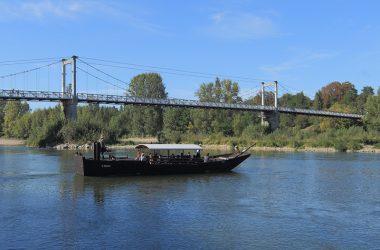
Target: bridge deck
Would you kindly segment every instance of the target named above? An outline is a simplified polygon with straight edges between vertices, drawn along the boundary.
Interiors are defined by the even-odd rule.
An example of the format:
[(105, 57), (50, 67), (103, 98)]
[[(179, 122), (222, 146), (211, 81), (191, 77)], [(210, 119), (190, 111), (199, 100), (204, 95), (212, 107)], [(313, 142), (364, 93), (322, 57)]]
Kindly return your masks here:
[[(194, 100), (170, 99), (164, 99), (148, 98), (132, 96), (104, 95), (99, 94), (77, 93), (77, 101), (80, 103), (99, 103), (125, 105), (129, 104), (132, 105), (155, 106), (182, 107), (199, 108), (236, 110), (245, 111), (255, 111), (274, 112), (276, 111), (281, 113), (296, 114), (315, 116), (320, 116), (340, 118), (358, 119), (362, 119), (362, 115), (346, 113), (333, 112), (317, 110), (292, 108), (280, 107), (277, 109), (273, 106), (252, 105), (240, 103), (233, 104), (212, 102), (202, 102)], [(5, 90), (0, 90), (0, 99), (5, 100), (45, 101), (67, 101), (72, 100), (72, 96), (68, 93), (44, 91)]]

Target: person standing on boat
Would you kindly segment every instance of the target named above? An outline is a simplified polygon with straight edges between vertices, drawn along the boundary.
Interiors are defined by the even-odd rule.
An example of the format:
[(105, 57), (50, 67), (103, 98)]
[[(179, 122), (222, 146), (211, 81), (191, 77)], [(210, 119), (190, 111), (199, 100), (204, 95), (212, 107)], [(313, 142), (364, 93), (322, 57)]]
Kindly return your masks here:
[(196, 151), (196, 158), (200, 158), (200, 150), (198, 148)]
[(103, 159), (104, 157), (104, 152), (108, 151), (107, 150), (104, 142), (104, 138), (102, 134), (99, 140), (100, 145), (100, 149), (102, 157)]
[(206, 153), (208, 154), (204, 156), (204, 161), (206, 164), (209, 160), (209, 153)]
[(141, 153), (140, 161), (145, 161), (146, 159), (145, 154), (143, 153)]
[(140, 160), (141, 158), (141, 154), (140, 150), (138, 150), (137, 155), (135, 159), (136, 160)]

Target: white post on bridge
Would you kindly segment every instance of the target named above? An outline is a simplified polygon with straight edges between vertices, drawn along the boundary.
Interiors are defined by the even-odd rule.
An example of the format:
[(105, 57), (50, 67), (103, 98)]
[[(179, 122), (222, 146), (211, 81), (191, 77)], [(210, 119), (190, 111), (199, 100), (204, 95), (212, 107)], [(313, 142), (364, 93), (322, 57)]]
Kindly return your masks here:
[[(261, 98), (261, 105), (264, 106), (265, 106), (265, 84), (266, 83), (262, 82)], [(263, 110), (261, 113), (261, 125), (263, 126), (265, 125), (265, 121), (264, 117), (265, 115)]]
[(66, 59), (62, 59), (62, 89), (61, 87), (62, 97), (63, 95), (66, 91), (66, 70), (65, 63), (64, 63)]
[[(69, 59), (62, 59), (62, 96), (67, 96), (64, 94), (70, 94), (71, 98), (72, 99), (68, 100), (61, 101), (61, 103), (65, 117), (71, 120), (75, 120), (76, 119), (77, 111), (77, 105), (78, 103), (76, 87), (77, 84), (76, 79), (76, 61), (78, 57), (74, 55)], [(66, 86), (66, 65), (68, 65), (69, 64), (73, 65), (72, 66), (72, 81), (70, 86), (71, 86), (70, 90), (67, 91)]]
[(72, 86), (71, 93), (73, 97), (73, 98), (77, 98), (76, 91), (76, 62), (77, 56), (73, 55), (71, 61), (72, 59)]
[(275, 101), (274, 99), (275, 103), (275, 108), (278, 109), (278, 82), (276, 81), (274, 81), (275, 91)]
[(276, 110), (267, 112), (263, 111), (261, 113), (261, 124), (262, 126), (266, 126), (270, 125), (271, 129), (276, 129), (279, 125), (278, 101), (278, 83), (279, 82), (275, 81), (272, 83), (266, 83), (262, 82), (261, 99), (261, 105), (265, 107), (265, 87), (268, 86), (274, 86), (275, 90), (274, 91), (274, 105), (275, 109)]

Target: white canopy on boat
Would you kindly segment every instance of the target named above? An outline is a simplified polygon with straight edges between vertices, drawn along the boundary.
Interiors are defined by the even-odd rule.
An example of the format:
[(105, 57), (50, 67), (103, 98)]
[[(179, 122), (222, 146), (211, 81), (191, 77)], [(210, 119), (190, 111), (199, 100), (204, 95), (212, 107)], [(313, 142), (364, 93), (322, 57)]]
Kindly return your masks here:
[(202, 147), (198, 145), (194, 144), (140, 144), (135, 147), (137, 149), (142, 149), (161, 150), (202, 150)]

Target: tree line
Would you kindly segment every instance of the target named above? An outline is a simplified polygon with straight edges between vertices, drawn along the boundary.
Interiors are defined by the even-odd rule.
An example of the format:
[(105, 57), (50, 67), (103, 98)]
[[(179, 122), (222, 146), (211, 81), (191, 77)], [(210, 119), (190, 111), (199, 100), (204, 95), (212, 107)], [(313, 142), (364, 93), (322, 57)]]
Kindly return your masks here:
[[(300, 115), (280, 114), (280, 128), (274, 131), (260, 125), (259, 112), (186, 108), (150, 107), (126, 105), (118, 108), (91, 104), (78, 107), (77, 121), (70, 121), (65, 119), (59, 105), (53, 108), (31, 111), (28, 104), (18, 101), (0, 101), (0, 132), (2, 136), (16, 138), (25, 139), (28, 145), (41, 147), (50, 146), (64, 142), (73, 143), (84, 143), (96, 141), (102, 134), (108, 143), (117, 143), (120, 138), (156, 136), (160, 142), (185, 143), (209, 143), (234, 145), (239, 144), (248, 145), (254, 141), (263, 146), (318, 147), (334, 147), (341, 150), (358, 149), (365, 144), (372, 144), (380, 148), (380, 87), (375, 94), (375, 89), (368, 85), (359, 92), (351, 82), (333, 82), (318, 90), (313, 100), (303, 93), (285, 94), (279, 98), (279, 105), (294, 108), (313, 109), (363, 114), (365, 119), (361, 122), (345, 119), (322, 118)], [(233, 103), (261, 104), (261, 93), (245, 100), (241, 97), (239, 84), (231, 80), (217, 78), (214, 82), (202, 83), (196, 93), (198, 101)], [(156, 73), (144, 73), (136, 76), (131, 80), (126, 95), (154, 98), (168, 98), (166, 88), (160, 75)], [(274, 94), (268, 91), (264, 96), (266, 105), (274, 104)]]

